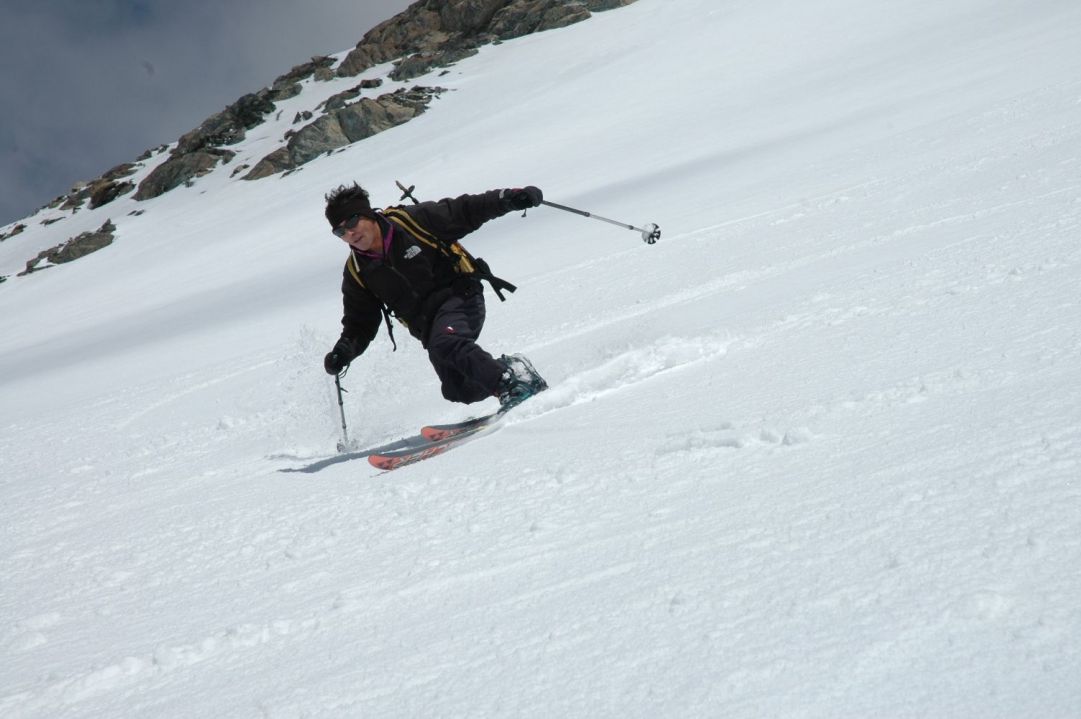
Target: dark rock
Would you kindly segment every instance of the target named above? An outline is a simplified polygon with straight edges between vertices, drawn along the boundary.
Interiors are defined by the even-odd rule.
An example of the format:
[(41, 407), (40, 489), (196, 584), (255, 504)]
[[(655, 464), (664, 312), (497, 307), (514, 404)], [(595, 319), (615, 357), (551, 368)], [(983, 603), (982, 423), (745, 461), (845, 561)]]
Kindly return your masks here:
[(113, 181), (132, 175), (140, 166), (136, 163), (122, 163), (105, 172), (100, 179), (108, 181)]
[(157, 147), (146, 150), (138, 157), (136, 158), (137, 162), (142, 162), (148, 160), (155, 155), (163, 153), (168, 149), (168, 145), (162, 145)]
[(140, 184), (134, 198), (139, 201), (156, 197), (172, 189), (188, 183), (195, 178), (209, 173), (221, 160), (230, 161), (236, 154), (230, 151), (211, 148), (173, 156), (153, 170)]
[(290, 131), (286, 147), (278, 149), (260, 160), (243, 179), (252, 180), (295, 169), (321, 155), (403, 123), (424, 112), (431, 100), (446, 90), (439, 88), (416, 87), (387, 94), (375, 99), (365, 98), (328, 113), (296, 131)]
[(327, 99), (321, 106), (326, 111), (339, 110), (360, 96), (363, 90), (375, 89), (381, 86), (384, 81), (380, 78), (364, 80), (357, 85), (334, 95)]
[(248, 180), (260, 179), (281, 172), (293, 169), (296, 166), (291, 157), (290, 149), (287, 145), (272, 152), (260, 160), (243, 179)]
[(91, 232), (85, 232), (52, 250), (47, 252), (46, 257), (52, 264), (61, 264), (75, 260), (111, 244), (114, 240), (115, 226), (110, 220), (106, 220), (99, 230)]
[(322, 104), (322, 108), (328, 112), (340, 109), (344, 107), (349, 103), (355, 100), (361, 95), (362, 88), (361, 84), (338, 93), (330, 97)]
[(330, 69), (335, 62), (333, 58), (325, 56), (313, 57), (311, 61), (294, 67), (287, 73), (277, 78), (271, 87), (269, 96), (272, 101), (281, 101), (295, 96), (303, 90), (300, 83), (304, 80), (314, 76), (322, 70), (322, 79), (329, 79), (334, 76)]
[(566, 26), (589, 18), (591, 14), (587, 8), (577, 3), (569, 4), (560, 0), (516, 0), (496, 15), (491, 24), (490, 31), (502, 40), (507, 40), (542, 31)]
[(362, 99), (361, 101), (347, 107), (336, 113), (339, 124), (348, 142), (356, 142), (408, 121), (418, 113), (416, 108), (407, 104), (395, 102), (379, 102), (369, 99)]
[(266, 115), (273, 111), (274, 105), (269, 99), (269, 91), (265, 90), (256, 93), (247, 94), (221, 112), (208, 118), (197, 128), (185, 134), (179, 139), (177, 148), (171, 153), (174, 157), (212, 147), (220, 147), (238, 142), (244, 138), (246, 130), (257, 126), (262, 123)]
[(76, 183), (67, 194), (58, 199), (50, 208), (58, 206), (63, 210), (77, 212), (89, 198), (91, 210), (110, 202), (135, 188), (132, 182), (120, 182), (119, 180), (132, 174), (138, 169), (139, 165), (135, 163), (123, 163), (112, 168), (93, 181)]
[(46, 260), (52, 265), (67, 263), (96, 251), (111, 244), (114, 240), (114, 235), (116, 228), (110, 220), (106, 220), (99, 230), (90, 232), (85, 232), (61, 244), (40, 253), (33, 259), (26, 263), (26, 269), (18, 275), (23, 276), (44, 268), (38, 266)]
[(411, 62), (404, 61), (398, 71), (402, 77), (416, 77), (427, 62), (427, 68), (443, 67), (463, 57), (460, 53), (493, 42), (522, 36), (534, 32), (562, 27), (589, 18), (592, 11), (608, 10), (630, 4), (633, 0), (419, 0), (401, 13), (369, 31), (338, 67), (337, 74), (342, 77), (354, 76), (377, 64), (419, 55)]
[(458, 49), (429, 53), (420, 53), (412, 55), (402, 60), (395, 65), (395, 69), (389, 74), (390, 78), (397, 81), (406, 81), (428, 73), (433, 69), (446, 67), (478, 53), (477, 49), (469, 48), (467, 49)]
[(67, 195), (63, 196), (63, 201), (59, 208), (63, 211), (68, 211), (77, 212), (89, 197), (92, 191), (90, 183), (83, 182), (79, 182), (72, 187)]
[(139, 201), (150, 199), (208, 173), (220, 162), (229, 162), (235, 155), (233, 151), (221, 149), (223, 145), (233, 144), (243, 139), (246, 131), (262, 123), (266, 115), (275, 109), (270, 99), (271, 91), (265, 89), (257, 93), (247, 94), (221, 112), (207, 119), (197, 128), (183, 135), (168, 159), (152, 171), (140, 184), (134, 198)]
[(20, 223), (14, 226), (8, 233), (0, 234), (0, 242), (20, 234), (28, 227), (24, 224)]
[(397, 59), (417, 52), (434, 51), (449, 39), (447, 33), (443, 32), (438, 11), (428, 8), (434, 3), (424, 0), (412, 5), (403, 12), (370, 30), (340, 64), (337, 71), (339, 77), (354, 76), (375, 65)]
[(286, 100), (300, 95), (304, 89), (300, 83), (293, 83), (293, 84), (281, 87), (274, 90), (273, 95), (273, 99), (276, 101)]
[(457, 33), (467, 36), (474, 36), (485, 31), (496, 14), (510, 3), (505, 0), (459, 0), (455, 2), (426, 2), (429, 7), (438, 8), (439, 18), (442, 29), (450, 33)]
[(301, 165), (322, 154), (328, 150), (347, 145), (349, 141), (342, 129), (336, 113), (332, 113), (320, 117), (297, 132), (289, 141), (287, 145), (293, 167)]
[(636, 0), (584, 0), (585, 5), (591, 12), (600, 12), (620, 8), (631, 4)]
[(99, 184), (91, 193), (89, 199), (89, 209), (95, 209), (113, 201), (118, 197), (135, 189), (134, 183), (130, 182), (125, 182), (109, 181)]

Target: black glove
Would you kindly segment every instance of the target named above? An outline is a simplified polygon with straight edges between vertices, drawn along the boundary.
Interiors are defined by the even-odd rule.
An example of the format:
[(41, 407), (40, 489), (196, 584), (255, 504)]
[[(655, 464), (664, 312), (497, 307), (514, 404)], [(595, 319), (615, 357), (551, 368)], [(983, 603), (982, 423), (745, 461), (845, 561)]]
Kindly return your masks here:
[(352, 342), (343, 337), (338, 340), (331, 352), (326, 355), (324, 359), (324, 368), (327, 373), (331, 375), (337, 375), (354, 360), (355, 354)]
[(500, 198), (509, 210), (523, 210), (540, 205), (543, 199), (543, 194), (541, 190), (534, 186), (528, 186), (524, 188), (503, 189), (500, 193)]

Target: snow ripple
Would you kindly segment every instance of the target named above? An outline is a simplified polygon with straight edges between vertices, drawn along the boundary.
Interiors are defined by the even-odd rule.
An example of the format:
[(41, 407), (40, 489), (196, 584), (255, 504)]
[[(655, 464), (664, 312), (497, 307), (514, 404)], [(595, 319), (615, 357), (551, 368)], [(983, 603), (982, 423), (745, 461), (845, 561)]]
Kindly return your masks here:
[(557, 381), (549, 390), (535, 398), (515, 412), (515, 419), (531, 418), (552, 411), (588, 402), (639, 384), (660, 376), (724, 357), (736, 340), (727, 336), (721, 337), (701, 336), (697, 337), (667, 337), (645, 346), (624, 351), (598, 365)]

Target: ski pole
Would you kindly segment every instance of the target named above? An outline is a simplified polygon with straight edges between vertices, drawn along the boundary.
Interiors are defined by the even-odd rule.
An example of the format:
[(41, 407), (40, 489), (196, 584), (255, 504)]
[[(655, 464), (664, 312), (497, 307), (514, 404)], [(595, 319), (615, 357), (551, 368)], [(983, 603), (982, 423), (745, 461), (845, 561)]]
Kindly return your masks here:
[(542, 204), (551, 207), (601, 221), (628, 229), (637, 231), (641, 233), (643, 241), (649, 244), (654, 244), (660, 239), (661, 233), (659, 226), (653, 223), (647, 224), (644, 228), (603, 217), (586, 211), (555, 203), (542, 200)]
[(396, 181), (396, 184), (399, 189), (403, 191), (402, 196), (398, 199), (403, 200), (409, 198), (415, 205), (420, 204), (419, 202), (412, 193), (416, 185), (412, 185), (407, 188), (399, 181)]
[(348, 433), (344, 411), (343, 390), (340, 383), (340, 379), (341, 375), (335, 375), (335, 382), (341, 419), (342, 439), (339, 443), (337, 448), (339, 452), (348, 451), (351, 447), (348, 437)]
[[(640, 227), (607, 218), (582, 210), (551, 202), (542, 200), (542, 204), (561, 210), (598, 220), (641, 233), (643, 241), (649, 244), (654, 244), (660, 239), (661, 233), (659, 226), (654, 223), (649, 223), (644, 227)], [(416, 185), (405, 186), (401, 181), (396, 181), (396, 185), (403, 193), (400, 200), (409, 199), (415, 204), (420, 204), (412, 193)]]

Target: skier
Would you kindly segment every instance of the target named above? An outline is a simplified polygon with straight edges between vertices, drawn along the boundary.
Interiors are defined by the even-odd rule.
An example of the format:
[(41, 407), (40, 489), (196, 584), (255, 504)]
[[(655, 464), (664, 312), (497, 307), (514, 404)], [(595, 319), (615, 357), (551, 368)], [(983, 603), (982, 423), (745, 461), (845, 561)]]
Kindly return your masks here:
[(323, 361), (326, 373), (337, 376), (368, 348), (384, 319), (393, 344), (392, 314), (423, 344), (440, 381), (445, 400), (470, 404), (495, 395), (504, 411), (547, 388), (546, 382), (523, 355), (504, 355), (496, 359), (476, 343), (486, 318), (482, 279), (489, 282), (502, 301), (502, 290), (514, 291), (515, 286), (492, 275), (486, 263), (465, 251), (457, 241), (486, 222), (509, 212), (539, 206), (544, 196), (537, 187), (493, 190), (477, 195), (466, 194), (456, 198), (373, 210), (367, 192), (355, 183), (351, 186), (341, 186), (326, 195), (325, 215), (335, 236), (351, 246), (342, 284), (344, 310), (341, 336)]

